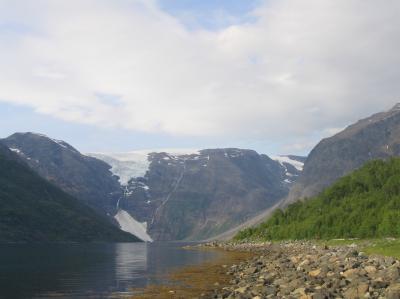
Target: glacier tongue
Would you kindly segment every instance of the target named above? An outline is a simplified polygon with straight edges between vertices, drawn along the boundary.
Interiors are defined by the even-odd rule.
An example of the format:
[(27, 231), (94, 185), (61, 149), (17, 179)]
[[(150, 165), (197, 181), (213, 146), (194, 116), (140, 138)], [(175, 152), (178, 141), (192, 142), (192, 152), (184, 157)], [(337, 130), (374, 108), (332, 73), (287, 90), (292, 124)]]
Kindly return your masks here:
[(127, 152), (125, 153), (89, 153), (88, 155), (102, 160), (107, 163), (112, 167), (111, 172), (119, 177), (120, 185), (126, 186), (131, 178), (142, 177), (146, 174), (150, 164), (148, 160), (148, 153), (136, 152)]
[(120, 226), (122, 230), (132, 234), (144, 241), (148, 242), (152, 242), (153, 241), (151, 237), (147, 234), (147, 230), (146, 223), (141, 223), (134, 219), (127, 211), (120, 209), (116, 215), (113, 217), (116, 219)]
[(158, 153), (165, 152), (171, 156), (164, 158), (167, 159), (171, 158), (175, 159), (180, 156), (194, 154), (200, 154), (198, 149), (149, 149), (147, 150), (139, 150), (127, 152), (107, 153), (87, 153), (87, 155), (98, 159), (102, 160), (111, 166), (111, 172), (119, 177), (120, 184), (124, 186), (128, 185), (129, 180), (133, 178), (144, 177), (150, 165), (149, 156), (150, 153)]

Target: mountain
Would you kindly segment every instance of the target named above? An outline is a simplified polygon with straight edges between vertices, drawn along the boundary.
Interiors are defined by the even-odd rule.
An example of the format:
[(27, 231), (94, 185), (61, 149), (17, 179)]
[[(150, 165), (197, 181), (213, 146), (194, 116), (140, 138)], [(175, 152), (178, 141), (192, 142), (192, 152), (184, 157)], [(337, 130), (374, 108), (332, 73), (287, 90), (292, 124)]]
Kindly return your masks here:
[(375, 159), (383, 159), (394, 156), (400, 156), (400, 104), (398, 104), (388, 111), (375, 114), (365, 119), (363, 119), (348, 127), (341, 132), (329, 138), (324, 139), (312, 150), (304, 164), (304, 169), (291, 191), (287, 201), (291, 202), (300, 198), (309, 197), (316, 195), (339, 178), (362, 166), (368, 161)]
[(120, 230), (109, 222), (106, 218), (100, 216), (87, 206), (47, 181), (35, 172), (16, 154), (0, 143), (0, 242), (110, 242), (139, 241), (135, 237)]
[(255, 151), (231, 148), (225, 149), (141, 151), (121, 153), (99, 153), (84, 155), (66, 142), (35, 133), (16, 133), (1, 141), (29, 165), (31, 169), (66, 192), (93, 208), (101, 215), (109, 215), (112, 222), (118, 223), (121, 229), (134, 235), (145, 241), (160, 240), (194, 240), (205, 239), (219, 234), (239, 225), (260, 214), (286, 196), (289, 190), (301, 172), (304, 158), (293, 156), (277, 156), (272, 159)]
[(118, 204), (120, 213), (124, 212), (137, 222), (142, 224), (142, 228), (155, 240), (196, 240), (205, 239), (223, 232), (244, 222), (270, 207), (288, 194), (288, 190), (301, 171), (302, 163), (289, 157), (277, 157), (278, 161), (250, 150), (228, 148), (226, 149), (210, 149), (200, 150), (159, 152), (155, 151), (140, 151), (124, 153), (95, 153), (89, 154), (110, 164), (115, 175), (120, 177), (120, 181), (123, 186), (125, 195)]
[(103, 161), (83, 155), (73, 147), (64, 141), (53, 139), (42, 134), (32, 133), (16, 133), (2, 140), (4, 144), (26, 161), (29, 166), (42, 177), (53, 183), (64, 191), (79, 199), (102, 214), (114, 214), (116, 205), (122, 194), (121, 188), (117, 178), (110, 171), (110, 166)]
[(351, 174), (340, 179), (332, 186), (328, 188), (316, 197), (305, 201), (299, 201), (290, 205), (284, 211), (277, 209), (272, 217), (260, 226), (242, 231), (237, 235), (235, 239), (313, 239), (352, 238), (367, 238), (400, 237), (400, 231), (400, 158), (392, 158), (386, 161), (382, 160), (371, 161)]

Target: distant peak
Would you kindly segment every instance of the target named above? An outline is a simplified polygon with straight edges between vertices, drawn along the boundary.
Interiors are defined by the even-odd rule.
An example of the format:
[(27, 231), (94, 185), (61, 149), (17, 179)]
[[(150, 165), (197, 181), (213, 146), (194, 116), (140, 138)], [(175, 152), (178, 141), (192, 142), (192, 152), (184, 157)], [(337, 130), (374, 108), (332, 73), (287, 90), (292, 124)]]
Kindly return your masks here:
[(43, 137), (48, 138), (48, 136), (46, 136), (46, 135), (34, 132), (17, 132), (12, 135), (31, 135)]
[(52, 140), (50, 139), (53, 139), (48, 136), (47, 135), (35, 132), (17, 132), (11, 135), (11, 136), (28, 137), (28, 138), (37, 137), (48, 139)]
[(65, 141), (52, 138), (44, 134), (33, 132), (18, 132), (8, 137), (26, 138), (24, 137), (30, 138), (34, 138), (39, 137), (43, 139), (45, 139), (56, 144), (61, 147), (65, 149), (79, 153), (77, 150), (66, 142)]

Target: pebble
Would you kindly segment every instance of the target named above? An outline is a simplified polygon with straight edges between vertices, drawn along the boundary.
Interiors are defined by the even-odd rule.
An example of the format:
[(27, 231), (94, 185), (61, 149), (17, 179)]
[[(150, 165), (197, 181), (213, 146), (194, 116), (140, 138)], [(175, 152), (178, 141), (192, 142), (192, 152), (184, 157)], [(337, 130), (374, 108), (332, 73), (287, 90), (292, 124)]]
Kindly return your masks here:
[(357, 250), (357, 245), (353, 244), (349, 246), (318, 246), (309, 242), (288, 241), (274, 244), (269, 242), (261, 243), (212, 243), (201, 246), (219, 247), (228, 250), (252, 251), (256, 253), (255, 257), (238, 265), (225, 266), (228, 275), (232, 276), (229, 285), (219, 289), (217, 284), (211, 298), (247, 299), (282, 298), (322, 299), (327, 298), (379, 298), (400, 299), (400, 262), (393, 258), (374, 256), (369, 256)]

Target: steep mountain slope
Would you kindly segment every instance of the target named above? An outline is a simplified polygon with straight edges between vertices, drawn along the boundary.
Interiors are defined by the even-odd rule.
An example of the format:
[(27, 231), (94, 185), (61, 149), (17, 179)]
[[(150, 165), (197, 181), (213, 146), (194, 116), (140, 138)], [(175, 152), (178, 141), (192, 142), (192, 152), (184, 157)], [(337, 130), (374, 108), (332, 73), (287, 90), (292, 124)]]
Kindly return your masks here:
[(204, 239), (225, 231), (251, 218), (274, 204), (287, 195), (289, 188), (299, 171), (290, 164), (286, 165), (271, 159), (265, 155), (259, 155), (255, 151), (236, 149), (209, 149), (184, 153), (168, 153), (164, 152), (142, 153), (147, 155), (147, 169), (141, 168), (143, 176), (135, 176), (136, 172), (135, 168), (131, 169), (131, 179), (127, 178), (128, 169), (137, 163), (142, 168), (144, 159), (135, 162), (135, 156), (139, 153), (111, 154), (90, 154), (110, 163), (117, 176), (123, 174), (125, 186), (125, 196), (119, 203), (119, 208), (127, 212), (140, 222), (146, 223), (149, 234), (155, 239), (159, 240)]
[[(213, 241), (217, 240), (222, 241), (227, 241), (232, 239), (238, 232), (250, 227), (253, 227), (260, 224), (264, 222), (266, 218), (273, 214), (274, 211), (282, 206), (285, 203), (282, 201), (278, 201), (277, 203), (270, 207), (262, 211), (253, 217), (226, 231), (220, 234), (211, 237), (204, 241)], [(270, 157), (274, 160), (280, 163), (284, 168), (285, 177), (283, 182), (289, 186), (298, 179), (297, 178), (301, 173), (306, 157), (302, 156), (290, 155), (282, 155), (280, 156)]]
[(303, 172), (292, 189), (288, 198), (288, 203), (300, 198), (313, 196), (334, 182), (339, 178), (358, 168), (368, 161), (374, 159), (386, 158), (400, 155), (400, 104), (396, 104), (391, 110), (373, 115), (354, 124), (332, 137), (324, 139), (311, 151), (305, 163)]
[(53, 139), (41, 134), (29, 133), (16, 133), (2, 140), (2, 142), (26, 161), (29, 166), (44, 178), (53, 183), (68, 193), (84, 202), (101, 213), (107, 213), (114, 214), (117, 201), (122, 195), (121, 188), (117, 178), (110, 171), (110, 166), (102, 161), (94, 158), (83, 155), (70, 145), (63, 141)]
[(87, 206), (58, 188), (41, 177), (28, 167), (24, 161), (0, 143), (0, 242), (94, 242), (105, 241), (139, 241), (133, 236), (123, 232), (113, 225), (104, 217), (100, 216)]
[(339, 238), (353, 238), (400, 237), (400, 231), (400, 158), (393, 158), (386, 161), (380, 160), (370, 161), (360, 169), (347, 176), (340, 179), (331, 187), (322, 192), (319, 196), (305, 201), (299, 201), (290, 205), (285, 211), (277, 210), (269, 220), (258, 227), (245, 230), (237, 234), (237, 239), (309, 239), (320, 238), (324, 239)]

